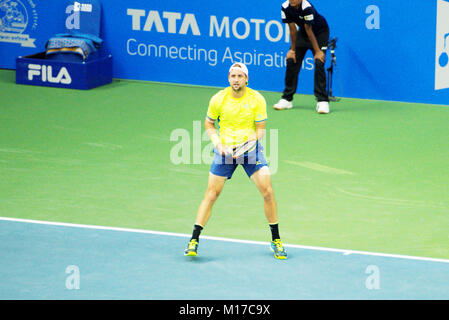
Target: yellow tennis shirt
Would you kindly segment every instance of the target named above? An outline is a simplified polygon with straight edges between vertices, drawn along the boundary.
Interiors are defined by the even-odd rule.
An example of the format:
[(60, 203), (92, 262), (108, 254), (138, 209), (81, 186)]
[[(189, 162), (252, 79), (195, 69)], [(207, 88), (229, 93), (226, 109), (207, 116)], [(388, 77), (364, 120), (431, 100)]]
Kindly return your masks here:
[(220, 91), (211, 98), (208, 109), (207, 117), (212, 120), (218, 120), (218, 130), (221, 143), (228, 146), (244, 143), (252, 135), (256, 132), (256, 122), (261, 122), (267, 119), (266, 101), (260, 93), (247, 87), (244, 96), (240, 98), (234, 98), (231, 93), (231, 88), (229, 87)]

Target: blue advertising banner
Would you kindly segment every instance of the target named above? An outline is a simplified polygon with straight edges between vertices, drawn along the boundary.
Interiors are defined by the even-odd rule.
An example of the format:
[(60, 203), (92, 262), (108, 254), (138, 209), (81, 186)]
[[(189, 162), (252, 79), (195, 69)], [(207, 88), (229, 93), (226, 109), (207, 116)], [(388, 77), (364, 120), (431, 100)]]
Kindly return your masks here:
[[(232, 62), (243, 62), (247, 64), (250, 74), (249, 85), (255, 89), (282, 92), (285, 69), (285, 56), (289, 47), (289, 31), (281, 19), (282, 0), (239, 1), (231, 0), (220, 2), (165, 0), (102, 0), (102, 27), (101, 34), (106, 52), (112, 53), (114, 77), (120, 78), (223, 87), (227, 85), (227, 71)], [(334, 75), (333, 92), (334, 96), (440, 104), (449, 104), (449, 0), (410, 0), (405, 2), (398, 0), (309, 0), (330, 24), (331, 38), (337, 37), (336, 59), (337, 65)], [(67, 0), (0, 0), (0, 67), (14, 69), (16, 57), (43, 51), (47, 40), (56, 33), (62, 31), (71, 13), (67, 12)], [(309, 53), (303, 63), (297, 93), (313, 94), (313, 56)], [(328, 52), (327, 63), (329, 67), (330, 56)]]

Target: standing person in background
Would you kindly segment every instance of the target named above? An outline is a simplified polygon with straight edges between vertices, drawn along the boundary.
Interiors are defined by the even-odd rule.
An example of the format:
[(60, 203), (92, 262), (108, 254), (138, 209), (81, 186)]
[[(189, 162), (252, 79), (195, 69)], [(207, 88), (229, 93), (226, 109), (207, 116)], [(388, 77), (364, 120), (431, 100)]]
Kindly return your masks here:
[(305, 54), (309, 49), (313, 51), (315, 65), (314, 82), (314, 94), (317, 100), (316, 109), (318, 113), (323, 114), (329, 113), (329, 99), (326, 87), (325, 58), (329, 37), (329, 27), (325, 18), (321, 15), (318, 12), (310, 2), (306, 0), (288, 0), (283, 3), (281, 8), (282, 22), (289, 24), (291, 42), (290, 49), (286, 55), (287, 62), (285, 80), (285, 88), (282, 97), (279, 102), (274, 105), (274, 109), (278, 110), (291, 109), (293, 97), (297, 90), (298, 78)]

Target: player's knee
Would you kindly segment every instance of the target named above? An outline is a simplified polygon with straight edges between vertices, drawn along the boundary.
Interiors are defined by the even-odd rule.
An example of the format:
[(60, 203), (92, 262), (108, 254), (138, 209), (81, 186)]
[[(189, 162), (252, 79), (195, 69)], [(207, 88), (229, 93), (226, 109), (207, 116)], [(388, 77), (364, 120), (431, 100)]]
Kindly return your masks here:
[(267, 186), (263, 188), (262, 188), (261, 192), (264, 199), (264, 201), (268, 202), (273, 200), (274, 198), (274, 192), (271, 186)]
[(291, 58), (287, 59), (286, 65), (288, 69), (293, 70), (297, 69), (298, 65), (299, 65), (297, 61), (295, 63), (295, 60)]
[(215, 202), (219, 196), (221, 192), (220, 190), (216, 189), (209, 189), (206, 194), (206, 199), (211, 202)]
[(325, 63), (318, 59), (315, 59), (314, 61), (316, 69), (317, 68), (324, 68), (325, 64)]

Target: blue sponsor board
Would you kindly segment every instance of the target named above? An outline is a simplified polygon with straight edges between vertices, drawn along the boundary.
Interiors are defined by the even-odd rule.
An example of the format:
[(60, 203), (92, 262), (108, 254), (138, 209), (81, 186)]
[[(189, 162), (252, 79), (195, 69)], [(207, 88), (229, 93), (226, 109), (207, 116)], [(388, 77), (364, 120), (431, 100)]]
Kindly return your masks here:
[[(255, 89), (281, 92), (283, 88), (285, 68), (285, 55), (290, 46), (288, 28), (281, 22), (281, 6), (284, 1), (263, 0), (255, 2), (231, 0), (219, 2), (164, 0), (108, 0), (103, 2), (101, 33), (105, 49), (114, 56), (113, 66), (115, 78), (146, 80), (222, 87), (227, 85), (227, 70), (234, 61), (247, 63), (250, 74), (249, 85)], [(449, 104), (449, 26), (447, 16), (449, 12), (449, 0), (410, 0), (405, 2), (398, 0), (362, 0), (354, 1), (332, 0), (309, 0), (326, 18), (331, 28), (331, 38), (338, 37), (336, 52), (337, 64), (333, 79), (333, 92), (334, 96), (440, 104)], [(0, 18), (3, 22), (0, 28), (0, 67), (14, 69), (16, 57), (43, 51), (45, 43), (52, 35), (62, 30), (68, 17), (64, 0), (0, 0)], [(314, 58), (309, 52), (301, 69), (298, 93), (313, 94)], [(13, 24), (11, 14), (12, 2), (18, 3), (15, 7), (25, 17)], [(331, 60), (328, 52), (327, 67)]]
[(25, 57), (18, 57), (16, 63), (16, 83), (20, 84), (42, 86), (55, 87), (73, 89), (87, 90), (112, 82), (112, 56), (104, 56), (97, 59), (92, 59), (88, 61), (81, 61), (77, 62), (73, 61), (55, 60), (46, 59), (45, 52), (36, 54)]

